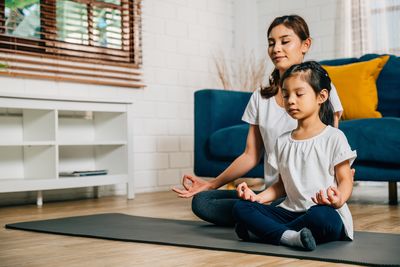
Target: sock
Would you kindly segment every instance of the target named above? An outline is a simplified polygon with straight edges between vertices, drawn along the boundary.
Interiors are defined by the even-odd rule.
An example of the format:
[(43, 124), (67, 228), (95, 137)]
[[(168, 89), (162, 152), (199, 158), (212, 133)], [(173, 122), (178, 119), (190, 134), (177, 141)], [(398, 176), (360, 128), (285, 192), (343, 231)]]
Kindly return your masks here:
[(250, 239), (249, 233), (245, 226), (243, 224), (239, 223), (238, 222), (235, 226), (235, 231), (238, 237), (243, 240), (245, 241), (249, 241)]
[(311, 232), (308, 228), (304, 228), (298, 232), (291, 230), (286, 230), (283, 234), (280, 241), (283, 244), (288, 246), (304, 248), (306, 250), (311, 251), (315, 249), (316, 245), (315, 240)]

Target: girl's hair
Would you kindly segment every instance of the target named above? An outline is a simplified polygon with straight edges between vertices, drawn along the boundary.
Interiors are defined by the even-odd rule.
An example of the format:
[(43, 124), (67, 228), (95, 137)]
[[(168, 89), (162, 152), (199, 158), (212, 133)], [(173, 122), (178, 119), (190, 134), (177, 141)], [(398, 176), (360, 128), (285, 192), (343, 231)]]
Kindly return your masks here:
[[(329, 96), (331, 89), (331, 80), (328, 74), (324, 68), (318, 63), (314, 61), (308, 61), (303, 63), (302, 63), (291, 66), (282, 76), (280, 82), (280, 86), (282, 87), (285, 79), (292, 76), (300, 74), (300, 77), (306, 81), (313, 89), (317, 96), (323, 89), (328, 90), (328, 96)], [(334, 112), (333, 107), (329, 98), (326, 101), (322, 103), (319, 112), (319, 116), (321, 120), (324, 124), (333, 126), (334, 120)]]
[[(303, 18), (297, 15), (287, 15), (275, 18), (273, 22), (270, 25), (267, 32), (267, 36), (269, 36), (273, 28), (277, 26), (282, 24), (286, 27), (293, 30), (296, 35), (303, 41), (307, 40), (310, 36), (309, 31), (307, 24)], [(261, 95), (266, 98), (269, 98), (277, 94), (280, 77), (279, 76), (279, 71), (275, 68), (269, 78), (269, 86), (263, 87), (261, 89)]]

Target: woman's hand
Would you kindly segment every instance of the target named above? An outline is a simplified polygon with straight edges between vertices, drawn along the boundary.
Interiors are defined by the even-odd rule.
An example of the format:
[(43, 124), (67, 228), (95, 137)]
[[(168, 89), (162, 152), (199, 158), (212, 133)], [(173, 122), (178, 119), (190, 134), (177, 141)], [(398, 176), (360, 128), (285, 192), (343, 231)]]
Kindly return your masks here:
[(210, 190), (211, 188), (211, 183), (200, 178), (195, 176), (185, 175), (184, 175), (182, 180), (182, 184), (184, 188), (185, 189), (181, 189), (174, 187), (173, 186), (172, 190), (177, 193), (179, 197), (186, 198), (192, 197), (194, 195), (200, 192)]
[(341, 207), (344, 204), (342, 200), (342, 195), (340, 191), (335, 187), (330, 186), (326, 191), (326, 195), (325, 197), (324, 190), (321, 190), (315, 194), (315, 197), (312, 197), (312, 201), (317, 204), (322, 205), (327, 205), (331, 206), (336, 209)]
[(246, 182), (242, 182), (242, 183), (238, 185), (236, 190), (239, 198), (253, 202), (258, 202), (260, 201), (259, 196), (254, 193), (248, 186)]

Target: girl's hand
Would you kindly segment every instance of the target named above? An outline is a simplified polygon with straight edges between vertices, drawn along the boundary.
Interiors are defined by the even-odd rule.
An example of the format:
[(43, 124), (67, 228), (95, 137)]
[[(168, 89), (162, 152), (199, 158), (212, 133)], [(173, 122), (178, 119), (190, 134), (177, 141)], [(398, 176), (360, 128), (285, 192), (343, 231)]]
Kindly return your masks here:
[(184, 175), (182, 180), (182, 184), (184, 188), (185, 189), (180, 189), (176, 187), (173, 187), (172, 190), (177, 193), (179, 197), (184, 198), (188, 198), (200, 192), (210, 190), (211, 186), (210, 182), (204, 180), (195, 176), (185, 175)]
[(246, 182), (242, 182), (242, 183), (238, 185), (236, 190), (239, 198), (253, 202), (260, 202), (259, 196), (254, 193), (248, 186)]
[(312, 197), (312, 201), (317, 204), (322, 205), (327, 205), (331, 206), (336, 209), (341, 207), (344, 203), (342, 203), (342, 196), (341, 192), (335, 187), (331, 186), (326, 190), (326, 197), (323, 190), (318, 191), (315, 196), (316, 197)]

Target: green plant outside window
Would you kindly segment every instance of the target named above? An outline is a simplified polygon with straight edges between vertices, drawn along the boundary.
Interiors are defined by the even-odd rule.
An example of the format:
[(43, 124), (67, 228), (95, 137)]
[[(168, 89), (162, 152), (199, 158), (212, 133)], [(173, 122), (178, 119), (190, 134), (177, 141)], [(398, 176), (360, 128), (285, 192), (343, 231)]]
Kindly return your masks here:
[(5, 22), (6, 30), (7, 34), (13, 35), (21, 37), (36, 38), (40, 38), (40, 0), (5, 0)]

